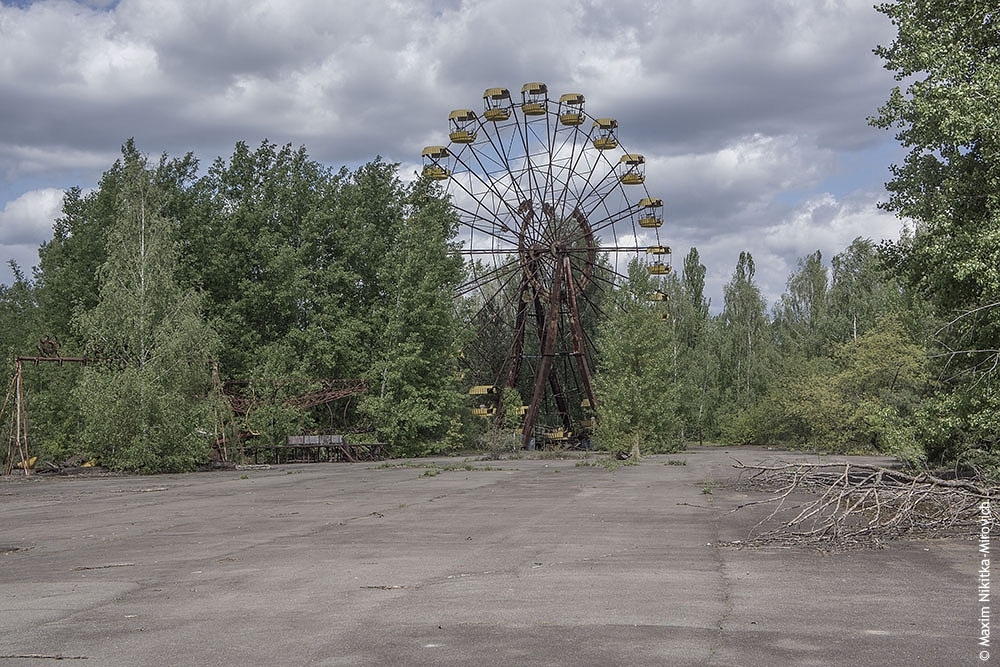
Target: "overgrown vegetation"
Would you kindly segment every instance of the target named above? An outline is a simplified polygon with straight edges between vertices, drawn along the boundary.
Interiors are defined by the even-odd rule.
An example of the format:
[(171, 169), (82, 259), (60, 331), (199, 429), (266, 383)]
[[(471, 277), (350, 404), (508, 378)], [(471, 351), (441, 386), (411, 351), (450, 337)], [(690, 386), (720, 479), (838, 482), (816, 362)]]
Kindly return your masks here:
[[(453, 297), (467, 270), (453, 249), (457, 220), (442, 191), (427, 179), (404, 185), (395, 166), (377, 159), (353, 171), (330, 169), (310, 159), (304, 148), (238, 144), (229, 159), (217, 158), (203, 174), (194, 155), (151, 161), (130, 141), (94, 191), (69, 190), (33, 277), (15, 266), (13, 284), (0, 287), (0, 348), (8, 358), (29, 352), (43, 335), (60, 341), (62, 355), (93, 358), (87, 367), (25, 367), (33, 451), (54, 462), (78, 455), (124, 471), (188, 470), (207, 459), (214, 440), (256, 436), (272, 443), (309, 430), (352, 432), (360, 440), (388, 442), (399, 455), (441, 454), (478, 446), (498, 456), (514, 453), (524, 387), (501, 396), (501, 420), (472, 420), (463, 391), (498, 375), (509, 347), (495, 323), (514, 317)], [(902, 0), (878, 6), (898, 27), (897, 39), (875, 51), (907, 87), (894, 89), (870, 123), (892, 130), (909, 154), (893, 167), (886, 207), (911, 226), (898, 243), (858, 238), (827, 262), (819, 251), (801, 258), (777, 304), (767, 305), (758, 286), (753, 255), (740, 253), (716, 316), (704, 294), (706, 269), (693, 247), (676, 273), (653, 281), (638, 263), (616, 293), (589, 285), (587, 334), (598, 349), (595, 383), (600, 410), (594, 442), (613, 452), (671, 452), (692, 441), (771, 444), (829, 452), (891, 454), (916, 467), (946, 466), (996, 475), (1000, 468), (1000, 133), (1000, 31), (992, 2), (973, 0), (944, 4)], [(335, 378), (358, 378), (368, 387), (366, 393), (313, 404), (298, 399)], [(227, 413), (225, 389), (240, 394), (243, 412)], [(464, 347), (471, 376), (459, 377), (458, 360)], [(462, 321), (474, 311), (483, 319), (468, 328)], [(537, 354), (537, 341), (528, 341), (524, 355)], [(479, 345), (467, 346), (473, 328)]]

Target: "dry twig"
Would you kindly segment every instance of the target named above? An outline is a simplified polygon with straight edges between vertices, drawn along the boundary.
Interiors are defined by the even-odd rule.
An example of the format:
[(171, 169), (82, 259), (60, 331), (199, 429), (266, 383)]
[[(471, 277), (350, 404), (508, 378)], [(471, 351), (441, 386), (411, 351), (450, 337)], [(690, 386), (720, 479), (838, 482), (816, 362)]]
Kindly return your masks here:
[[(768, 498), (740, 504), (731, 511), (759, 505), (770, 507), (770, 512), (750, 529), (746, 541), (729, 543), (734, 546), (808, 544), (840, 547), (859, 546), (880, 546), (885, 540), (906, 536), (930, 537), (956, 533), (977, 534), (984, 501), (1000, 497), (997, 487), (979, 481), (943, 479), (927, 473), (912, 474), (881, 467), (854, 464), (849, 462), (825, 464), (792, 463), (769, 466), (747, 466), (738, 461), (734, 467), (740, 469), (743, 483), (772, 493)], [(987, 504), (991, 524), (1000, 518), (1000, 505)]]

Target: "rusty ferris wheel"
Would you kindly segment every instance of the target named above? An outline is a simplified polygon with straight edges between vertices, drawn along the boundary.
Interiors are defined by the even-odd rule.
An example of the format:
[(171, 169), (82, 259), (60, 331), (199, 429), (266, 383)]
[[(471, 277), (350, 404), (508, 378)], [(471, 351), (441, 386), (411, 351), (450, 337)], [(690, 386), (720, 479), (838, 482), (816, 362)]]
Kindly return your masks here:
[(550, 441), (580, 442), (598, 411), (592, 381), (594, 354), (589, 325), (601, 312), (600, 304), (637, 256), (655, 276), (670, 272), (670, 249), (660, 241), (663, 202), (645, 189), (645, 156), (625, 151), (618, 139), (618, 121), (609, 117), (593, 117), (586, 112), (584, 95), (575, 92), (551, 99), (543, 82), (523, 85), (519, 103), (506, 87), (489, 88), (483, 94), (483, 112), (460, 108), (449, 113), (449, 143), (423, 149), (423, 174), (443, 183), (460, 221), (461, 253), (466, 257), (470, 278), (459, 291), (479, 305), (472, 320), (480, 340), (503, 346), (502, 365), (479, 370), (479, 383), (469, 391), (482, 402), (474, 412), (501, 420), (504, 388), (517, 388), (524, 399), (521, 443), (527, 447), (538, 434)]

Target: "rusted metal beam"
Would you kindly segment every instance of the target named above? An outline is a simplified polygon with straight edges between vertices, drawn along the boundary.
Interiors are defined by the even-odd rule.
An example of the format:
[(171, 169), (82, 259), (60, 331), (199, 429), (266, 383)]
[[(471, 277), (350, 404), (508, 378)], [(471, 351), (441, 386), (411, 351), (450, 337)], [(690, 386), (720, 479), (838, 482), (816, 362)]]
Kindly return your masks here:
[[(573, 352), (580, 370), (582, 384), (592, 409), (596, 409), (597, 405), (592, 386), (591, 373), (584, 347), (584, 333), (580, 320), (574, 280), (568, 279), (566, 291), (569, 308), (569, 315), (573, 344)], [(565, 271), (571, 276), (569, 265), (570, 260), (568, 255), (564, 257)]]
[(528, 447), (533, 435), (534, 426), (544, 393), (545, 385), (549, 378), (551, 370), (557, 336), (563, 274), (563, 264), (557, 262), (549, 292), (549, 306), (542, 343), (541, 360), (534, 386), (531, 400), (525, 415), (522, 436), (522, 446)]

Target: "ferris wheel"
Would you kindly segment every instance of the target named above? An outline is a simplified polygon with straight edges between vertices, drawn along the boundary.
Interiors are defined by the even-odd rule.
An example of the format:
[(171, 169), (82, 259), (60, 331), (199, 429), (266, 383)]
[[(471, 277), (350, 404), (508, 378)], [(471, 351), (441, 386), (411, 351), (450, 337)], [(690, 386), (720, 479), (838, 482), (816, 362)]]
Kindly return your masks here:
[(598, 407), (592, 385), (593, 325), (608, 304), (607, 296), (637, 257), (654, 276), (669, 274), (671, 249), (660, 241), (663, 202), (645, 189), (645, 156), (628, 152), (619, 143), (616, 119), (588, 115), (583, 94), (569, 93), (552, 99), (544, 82), (525, 83), (517, 102), (506, 87), (492, 87), (484, 91), (482, 112), (460, 108), (449, 113), (449, 143), (423, 149), (423, 175), (443, 183), (460, 221), (461, 252), (466, 258), (470, 278), (459, 290), (476, 305), (469, 321), (477, 335), (470, 348), (478, 358), (470, 394), (480, 401), (474, 413), (502, 421), (504, 389), (516, 389), (527, 403), (522, 406), (521, 444), (527, 448), (539, 436), (546, 442), (576, 443), (586, 437)]

